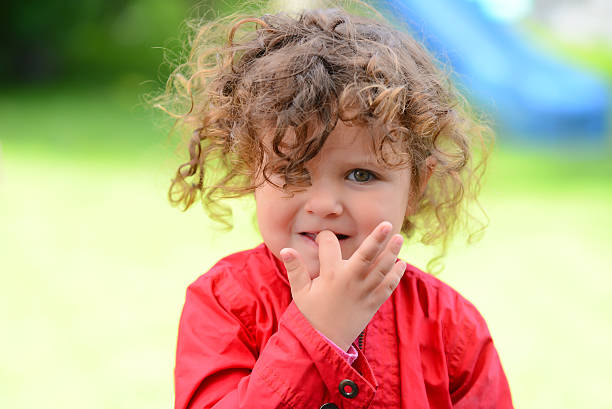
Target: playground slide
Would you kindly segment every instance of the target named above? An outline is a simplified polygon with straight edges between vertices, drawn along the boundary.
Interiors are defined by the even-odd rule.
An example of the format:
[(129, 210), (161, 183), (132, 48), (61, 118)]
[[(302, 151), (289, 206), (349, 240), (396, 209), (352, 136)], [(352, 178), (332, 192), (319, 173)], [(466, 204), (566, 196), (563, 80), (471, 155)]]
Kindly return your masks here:
[(496, 127), (506, 134), (523, 137), (545, 139), (556, 142), (578, 138), (582, 140), (604, 141), (608, 129), (607, 118), (610, 100), (605, 83), (593, 75), (589, 74), (537, 49), (511, 28), (488, 17), (473, 0), (387, 0), (379, 2), (384, 9), (407, 24), (417, 38), (423, 40), (431, 52), (443, 62), (450, 63), (459, 83), (484, 112), (494, 119)]

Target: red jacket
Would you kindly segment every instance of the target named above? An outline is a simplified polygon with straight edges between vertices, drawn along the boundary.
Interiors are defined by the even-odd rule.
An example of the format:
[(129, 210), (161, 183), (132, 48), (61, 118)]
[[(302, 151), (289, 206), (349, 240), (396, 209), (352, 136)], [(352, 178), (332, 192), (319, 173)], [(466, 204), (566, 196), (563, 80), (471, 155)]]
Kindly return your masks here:
[(292, 301), (289, 285), (284, 267), (263, 244), (254, 249), (234, 254), (223, 259), (189, 286), (179, 326), (175, 373), (175, 408), (262, 408), (316, 409), (321, 408), (411, 408), (513, 408), (507, 381), (485, 322), (474, 306), (441, 281), (409, 265), (399, 285), (368, 324), (358, 358), (351, 365), (314, 329)]

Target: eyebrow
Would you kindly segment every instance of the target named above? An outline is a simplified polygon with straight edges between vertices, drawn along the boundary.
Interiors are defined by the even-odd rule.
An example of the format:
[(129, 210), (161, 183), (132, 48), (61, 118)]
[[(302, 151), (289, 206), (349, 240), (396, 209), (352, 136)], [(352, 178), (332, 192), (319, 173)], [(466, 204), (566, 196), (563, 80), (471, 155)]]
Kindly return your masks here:
[(383, 170), (388, 168), (379, 163), (375, 160), (373, 161), (371, 157), (359, 156), (353, 156), (351, 157), (344, 158), (337, 162), (343, 165), (350, 167), (361, 168), (359, 167), (374, 168), (378, 170)]

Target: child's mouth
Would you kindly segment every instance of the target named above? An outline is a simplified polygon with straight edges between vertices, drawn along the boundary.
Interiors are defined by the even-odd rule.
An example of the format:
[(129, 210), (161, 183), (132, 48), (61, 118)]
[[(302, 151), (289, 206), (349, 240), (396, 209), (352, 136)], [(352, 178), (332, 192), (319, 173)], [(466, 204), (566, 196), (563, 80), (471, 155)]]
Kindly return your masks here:
[[(311, 240), (316, 242), (316, 237), (318, 234), (319, 233), (305, 232), (304, 232), (299, 233), (299, 234), (308, 238)], [(338, 233), (334, 233), (339, 241), (343, 240), (348, 238), (349, 236), (342, 234)]]

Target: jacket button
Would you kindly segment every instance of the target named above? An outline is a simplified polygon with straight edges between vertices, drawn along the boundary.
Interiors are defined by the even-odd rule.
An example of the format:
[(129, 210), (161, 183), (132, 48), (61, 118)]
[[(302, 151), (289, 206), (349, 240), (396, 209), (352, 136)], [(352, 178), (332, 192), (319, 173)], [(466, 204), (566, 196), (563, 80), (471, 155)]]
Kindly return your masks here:
[(341, 381), (339, 385), (339, 390), (342, 396), (346, 397), (347, 398), (353, 398), (357, 396), (358, 392), (358, 388), (356, 384), (352, 381), (348, 379), (344, 379), (346, 380)]
[(333, 403), (325, 403), (319, 408), (322, 409), (339, 409), (338, 406)]

